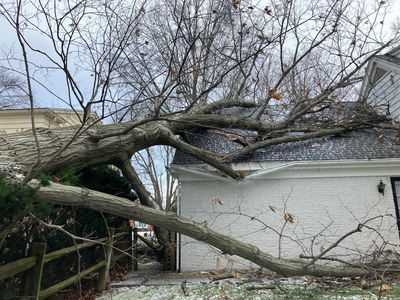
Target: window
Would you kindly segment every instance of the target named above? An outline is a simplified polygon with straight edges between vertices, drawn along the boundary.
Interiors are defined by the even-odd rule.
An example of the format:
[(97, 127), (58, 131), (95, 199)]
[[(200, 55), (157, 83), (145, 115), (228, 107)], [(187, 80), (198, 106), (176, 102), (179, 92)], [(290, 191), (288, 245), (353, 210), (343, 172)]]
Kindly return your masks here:
[(400, 177), (392, 177), (391, 180), (392, 189), (393, 193), (395, 207), (397, 222), (399, 230), (399, 235), (400, 233), (400, 213), (399, 209), (400, 205)]
[(373, 77), (372, 83), (375, 83), (384, 76), (387, 72), (387, 71), (381, 68), (377, 67), (376, 70), (375, 74), (374, 75), (374, 79)]
[(138, 222), (137, 227), (140, 228), (146, 228), (147, 226), (147, 224), (140, 222)]

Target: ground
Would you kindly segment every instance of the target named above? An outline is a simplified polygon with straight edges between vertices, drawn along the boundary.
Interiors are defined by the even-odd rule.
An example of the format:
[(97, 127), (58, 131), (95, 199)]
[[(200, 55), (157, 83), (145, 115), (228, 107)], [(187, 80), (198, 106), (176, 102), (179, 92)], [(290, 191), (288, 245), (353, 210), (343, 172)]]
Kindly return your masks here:
[[(238, 273), (210, 272), (195, 272), (177, 273), (160, 271), (154, 263), (142, 265), (140, 271), (129, 273), (125, 279), (120, 281), (115, 281), (111, 284), (112, 289), (97, 297), (96, 300), (133, 300), (137, 299), (144, 300), (228, 300), (299, 299), (322, 299), (341, 299), (345, 300), (356, 299), (364, 300), (371, 299), (400, 299), (400, 283), (398, 279), (384, 282), (380, 280), (368, 280), (361, 278), (345, 278), (341, 279), (301, 277), (284, 278), (265, 271), (256, 270)], [(181, 286), (185, 280), (185, 287), (186, 295)]]
[(129, 300), (133, 299), (150, 300), (239, 300), (246, 299), (251, 300), (274, 299), (313, 299), (317, 300), (322, 299), (344, 299), (348, 300), (352, 299), (400, 299), (400, 290), (398, 286), (394, 286), (389, 293), (379, 295), (379, 291), (378, 287), (367, 289), (363, 289), (355, 286), (343, 287), (334, 287), (316, 283), (305, 286), (303, 285), (280, 285), (273, 287), (267, 284), (246, 284), (240, 285), (227, 283), (220, 285), (210, 283), (204, 284), (188, 285), (188, 296), (184, 295), (180, 285), (171, 285), (127, 287), (120, 288), (109, 291), (96, 299), (101, 300)]

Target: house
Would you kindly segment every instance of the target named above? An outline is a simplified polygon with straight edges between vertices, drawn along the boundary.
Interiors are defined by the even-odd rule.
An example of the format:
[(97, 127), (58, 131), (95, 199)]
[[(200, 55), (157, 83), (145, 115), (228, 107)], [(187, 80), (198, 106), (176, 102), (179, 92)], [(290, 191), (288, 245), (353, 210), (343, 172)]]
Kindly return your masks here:
[[(236, 170), (244, 171), (246, 178), (240, 182), (230, 179), (214, 169), (191, 156), (180, 152), (176, 153), (171, 169), (174, 176), (179, 179), (180, 185), (178, 204), (178, 214), (206, 224), (216, 230), (257, 246), (264, 251), (281, 258), (292, 258), (316, 256), (329, 247), (360, 224), (366, 222), (368, 226), (346, 238), (326, 256), (340, 260), (365, 261), (376, 257), (388, 250), (399, 251), (399, 229), (398, 225), (400, 197), (400, 149), (396, 132), (383, 130), (379, 135), (372, 130), (365, 129), (340, 135), (276, 145), (228, 162)], [(398, 61), (399, 48), (386, 55), (377, 57), (371, 60), (364, 80), (361, 101), (345, 104), (356, 111), (366, 99), (372, 103), (386, 105), (385, 113), (390, 113), (396, 119), (400, 114), (398, 110), (400, 85), (397, 81), (400, 65)], [(235, 256), (224, 255), (217, 249), (183, 235), (178, 237), (177, 248), (177, 267), (180, 271), (248, 268), (254, 266), (250, 262)], [(186, 138), (190, 143), (208, 150), (219, 152), (229, 152), (241, 146), (212, 131), (199, 130), (189, 133)], [(384, 89), (384, 98), (380, 97), (379, 89)], [(389, 88), (388, 82), (393, 83)]]
[(144, 236), (153, 236), (153, 226), (139, 221), (129, 220), (129, 222), (128, 223), (131, 228), (137, 228), (137, 231), (139, 235)]
[[(37, 108), (34, 110), (35, 114), (35, 124), (37, 128), (54, 128), (63, 127), (81, 124), (81, 120), (83, 116), (83, 111), (74, 111), (70, 109), (50, 108)], [(12, 133), (31, 128), (31, 109), (10, 109), (0, 110), (0, 133)]]
[(384, 55), (378, 55), (372, 58), (369, 62), (362, 86), (359, 101), (367, 101), (377, 108), (380, 113), (392, 115), (391, 116), (399, 121), (400, 113), (400, 46)]

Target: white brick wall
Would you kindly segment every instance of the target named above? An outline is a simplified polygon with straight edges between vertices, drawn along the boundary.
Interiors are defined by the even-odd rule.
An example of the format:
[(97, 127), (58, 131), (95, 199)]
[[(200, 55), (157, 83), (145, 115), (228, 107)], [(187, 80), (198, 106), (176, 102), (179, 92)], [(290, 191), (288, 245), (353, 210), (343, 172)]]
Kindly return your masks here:
[[(310, 254), (312, 237), (322, 232), (314, 241), (313, 254), (319, 254), (322, 247), (326, 248), (347, 232), (356, 228), (357, 224), (371, 217), (389, 213), (395, 215), (393, 197), (390, 184), (390, 177), (373, 176), (367, 177), (305, 178), (271, 179), (250, 180), (240, 183), (217, 181), (182, 181), (180, 210), (182, 215), (198, 221), (207, 221), (210, 227), (257, 246), (262, 250), (278, 256), (279, 235), (271, 229), (265, 228), (265, 224), (280, 232), (284, 223), (283, 216), (286, 202), (286, 210), (295, 216), (294, 224), (286, 224), (283, 233), (281, 256), (287, 258), (297, 257), (301, 254)], [(222, 267), (244, 268), (252, 264), (236, 257), (227, 258), (219, 254), (218, 250), (189, 238), (182, 236), (181, 271), (215, 269), (218, 256)], [(345, 258), (358, 257), (358, 251), (371, 252), (375, 249), (374, 243), (380, 246), (383, 241), (374, 233), (366, 229), (361, 233), (357, 233), (346, 240), (334, 251), (338, 255), (345, 255)], [(398, 243), (398, 231), (395, 218), (387, 217), (369, 224), (380, 228), (380, 233), (388, 240)], [(379, 194), (376, 189), (380, 179), (386, 184), (385, 195)], [(216, 198), (223, 200), (223, 206), (217, 203)], [(258, 222), (256, 218), (265, 223)]]

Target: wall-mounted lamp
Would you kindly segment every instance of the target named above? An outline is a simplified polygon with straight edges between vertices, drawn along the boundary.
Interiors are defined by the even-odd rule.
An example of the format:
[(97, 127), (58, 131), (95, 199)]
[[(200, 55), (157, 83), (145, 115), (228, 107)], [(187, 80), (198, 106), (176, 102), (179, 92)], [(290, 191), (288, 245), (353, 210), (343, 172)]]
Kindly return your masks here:
[(379, 183), (377, 186), (378, 192), (383, 194), (384, 196), (385, 187), (387, 185), (383, 183), (381, 179)]

